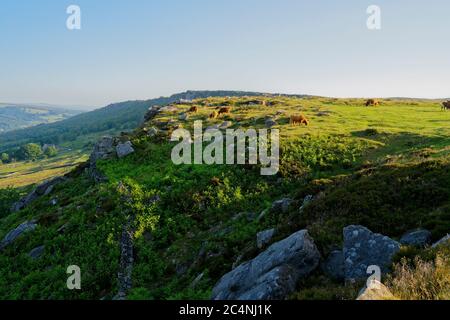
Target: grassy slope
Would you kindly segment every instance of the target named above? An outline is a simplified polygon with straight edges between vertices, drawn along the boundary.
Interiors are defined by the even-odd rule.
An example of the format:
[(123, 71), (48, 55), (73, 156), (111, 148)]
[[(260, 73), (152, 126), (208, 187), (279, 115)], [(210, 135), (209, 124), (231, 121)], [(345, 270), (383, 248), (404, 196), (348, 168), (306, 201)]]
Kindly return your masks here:
[[(422, 101), (384, 101), (378, 108), (364, 108), (362, 100), (272, 98), (279, 103), (271, 107), (253, 106), (235, 107), (230, 119), (235, 122), (239, 118), (241, 126), (264, 127), (264, 117), (283, 109), (287, 113), (279, 119), (282, 141), (282, 160), (280, 177), (261, 177), (256, 166), (175, 166), (169, 161), (172, 144), (146, 138), (139, 129), (131, 136), (138, 152), (125, 159), (102, 162), (99, 166), (111, 180), (107, 184), (94, 186), (84, 174), (58, 187), (52, 198), (58, 198), (58, 206), (49, 205), (50, 197), (41, 199), (24, 211), (10, 215), (0, 220), (0, 236), (26, 219), (39, 217), (40, 225), (37, 231), (22, 238), (0, 255), (0, 298), (91, 298), (112, 297), (117, 288), (116, 277), (118, 262), (118, 241), (125, 218), (124, 212), (131, 210), (137, 215), (135, 244), (136, 248), (131, 298), (208, 298), (210, 290), (219, 277), (230, 270), (233, 263), (240, 255), (243, 262), (259, 253), (254, 243), (256, 232), (272, 227), (278, 227), (277, 240), (305, 227), (310, 230), (323, 254), (340, 244), (342, 226), (359, 222), (374, 230), (396, 238), (411, 228), (422, 226), (431, 229), (436, 240), (450, 230), (450, 167), (449, 160), (450, 114), (441, 112), (437, 103)], [(303, 284), (304, 288), (293, 298), (352, 298), (354, 293), (326, 279), (319, 273)], [(270, 206), (271, 201), (288, 195), (298, 201), (287, 214), (269, 213), (260, 221), (248, 221), (240, 212), (259, 213)], [(78, 293), (65, 290), (65, 268), (71, 264), (79, 264), (83, 273), (83, 290)], [(288, 114), (302, 112), (311, 119), (311, 127), (292, 127), (287, 124)], [(46, 243), (46, 254), (35, 262), (26, 256), (30, 249)], [(129, 188), (132, 201), (125, 205), (117, 188), (119, 180)], [(321, 195), (299, 215), (298, 207), (306, 194)], [(190, 120), (205, 119), (214, 107), (201, 107), (201, 111)], [(156, 206), (148, 207), (145, 202), (157, 193), (162, 199)], [(200, 272), (205, 275), (195, 288), (189, 287), (192, 281)], [(161, 121), (177, 117), (166, 113), (154, 121)], [(207, 102), (221, 106), (225, 99), (215, 98)], [(318, 116), (322, 111), (330, 111), (328, 116)], [(67, 226), (64, 232), (57, 230), (62, 226)], [(180, 106), (180, 110), (186, 110), (189, 106)], [(191, 120), (184, 126), (190, 128)]]
[(53, 158), (50, 158), (33, 162), (16, 162), (8, 164), (0, 164), (0, 189), (4, 189), (8, 187), (23, 187), (35, 184), (54, 177), (62, 175), (69, 172), (78, 164), (87, 160), (87, 156), (85, 152), (81, 151), (66, 151)]

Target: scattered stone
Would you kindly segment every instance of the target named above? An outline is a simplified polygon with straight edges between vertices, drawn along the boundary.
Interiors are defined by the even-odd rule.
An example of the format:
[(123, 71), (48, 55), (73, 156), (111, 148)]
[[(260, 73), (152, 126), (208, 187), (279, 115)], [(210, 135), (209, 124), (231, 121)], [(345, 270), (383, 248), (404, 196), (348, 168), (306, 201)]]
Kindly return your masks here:
[(264, 247), (270, 243), (272, 239), (275, 234), (276, 230), (273, 228), (268, 230), (267, 230), (257, 233), (257, 247), (260, 249), (264, 248)]
[(122, 158), (126, 156), (135, 152), (131, 142), (129, 141), (127, 141), (123, 143), (119, 143), (116, 147), (117, 156), (120, 158)]
[(56, 206), (57, 204), (57, 200), (58, 199), (54, 198), (50, 201), (50, 203), (52, 206)]
[(222, 123), (219, 128), (221, 129), (225, 129), (229, 128), (234, 124), (230, 121), (226, 121)]
[(259, 221), (263, 219), (270, 211), (270, 209), (267, 209), (263, 210), (260, 214), (257, 219)]
[(114, 138), (109, 136), (104, 136), (94, 145), (94, 149), (90, 156), (90, 161), (91, 165), (95, 164), (97, 160), (109, 159), (113, 157), (114, 157)]
[(432, 248), (436, 248), (449, 242), (450, 240), (450, 234), (448, 234), (437, 242), (432, 245)]
[(205, 129), (208, 130), (218, 130), (220, 129), (220, 125), (216, 124), (216, 125), (209, 126)]
[(332, 113), (329, 111), (321, 111), (317, 113), (317, 116), (321, 117), (326, 116), (328, 116)]
[(181, 113), (179, 116), (179, 120), (183, 121), (187, 121), (189, 119), (189, 115), (186, 113)]
[(11, 244), (21, 236), (26, 233), (32, 231), (36, 229), (37, 225), (35, 220), (31, 220), (33, 221), (27, 221), (23, 223), (16, 228), (10, 231), (4, 238), (0, 243), (0, 250), (4, 249), (6, 247)]
[(414, 246), (423, 247), (431, 243), (431, 237), (432, 235), (430, 231), (422, 229), (417, 230), (411, 231), (405, 234), (401, 237), (400, 242), (403, 245)]
[(252, 212), (241, 212), (237, 214), (231, 219), (234, 221), (241, 219), (243, 216), (249, 222), (254, 221), (256, 217), (256, 213)]
[(387, 287), (380, 282), (376, 280), (371, 280), (368, 288), (367, 285), (359, 292), (357, 300), (368, 300), (372, 301), (379, 300), (397, 300)]
[(17, 212), (23, 209), (40, 197), (45, 196), (51, 193), (56, 185), (67, 180), (65, 177), (57, 177), (47, 181), (37, 186), (34, 190), (24, 197), (17, 202), (13, 204), (11, 208), (11, 212)]
[(268, 128), (270, 128), (277, 125), (277, 123), (274, 119), (270, 118), (265, 121), (265, 126)]
[(144, 117), (144, 121), (147, 122), (151, 120), (156, 117), (156, 116), (160, 111), (161, 113), (161, 107), (159, 106), (153, 106), (149, 108), (145, 116)]
[(393, 255), (400, 250), (400, 244), (386, 236), (379, 234), (375, 234), (368, 229), (362, 226), (352, 225), (344, 228), (344, 254), (345, 280), (352, 281), (360, 279), (365, 279), (368, 277), (367, 268), (372, 265), (378, 266), (383, 273), (388, 272)]
[(46, 247), (42, 245), (42, 246), (37, 247), (31, 250), (28, 255), (34, 260), (38, 259), (43, 255), (45, 248)]
[(330, 253), (326, 260), (322, 263), (321, 268), (324, 273), (330, 277), (336, 280), (343, 280), (345, 276), (344, 271), (344, 255), (342, 251), (340, 250), (335, 250)]
[(201, 273), (194, 279), (190, 285), (190, 288), (195, 288), (200, 282), (203, 278), (204, 277), (204, 273), (203, 272)]
[(312, 195), (307, 195), (304, 199), (300, 208), (299, 207), (299, 211), (303, 211), (306, 206), (311, 202), (314, 200), (314, 196)]
[(151, 127), (151, 128), (147, 130), (147, 136), (149, 137), (153, 137), (157, 135), (158, 133), (158, 129), (154, 127)]
[(286, 213), (289, 209), (290, 206), (292, 202), (292, 200), (288, 198), (283, 198), (283, 199), (273, 202), (271, 210), (274, 211), (281, 211), (282, 213)]
[(266, 250), (250, 261), (240, 265), (233, 270), (222, 277), (215, 286), (212, 293), (212, 299), (217, 300), (280, 300), (285, 298), (294, 291), (298, 280), (307, 276), (319, 265), (320, 255), (312, 239), (306, 230), (302, 230), (293, 234), (287, 238), (272, 245)]
[(160, 110), (160, 112), (165, 112), (174, 113), (179, 111), (177, 107), (170, 105), (168, 106), (162, 107)]

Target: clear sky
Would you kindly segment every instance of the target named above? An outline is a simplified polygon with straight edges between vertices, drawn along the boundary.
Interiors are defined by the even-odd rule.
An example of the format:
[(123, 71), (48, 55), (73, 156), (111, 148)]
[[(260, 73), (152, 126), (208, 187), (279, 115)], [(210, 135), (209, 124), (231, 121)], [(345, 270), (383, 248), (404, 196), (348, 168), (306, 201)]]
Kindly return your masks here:
[[(382, 97), (388, 96), (433, 97), (450, 97), (450, 0), (344, 0), (71, 0), (0, 0), (0, 102), (41, 102), (57, 104), (102, 106), (110, 102), (151, 98), (187, 90), (220, 89), (312, 94), (341, 97)], [(66, 9), (71, 3), (81, 7), (81, 30), (69, 31), (66, 27)], [(372, 31), (366, 27), (367, 7), (373, 4), (381, 7), (381, 31)]]

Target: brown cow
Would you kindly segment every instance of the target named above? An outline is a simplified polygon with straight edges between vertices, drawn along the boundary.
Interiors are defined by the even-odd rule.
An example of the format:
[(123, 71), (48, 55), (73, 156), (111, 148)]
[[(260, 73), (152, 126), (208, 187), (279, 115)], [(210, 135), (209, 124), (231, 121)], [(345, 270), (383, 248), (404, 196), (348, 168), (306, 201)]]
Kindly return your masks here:
[(367, 100), (365, 105), (368, 107), (369, 106), (379, 106), (379, 104), (380, 104), (378, 100), (373, 99), (369, 99)]
[(219, 115), (220, 114), (216, 111), (213, 111), (209, 116), (210, 119), (216, 119)]
[(448, 101), (446, 101), (441, 104), (441, 110), (446, 111), (446, 110), (450, 110), (450, 100)]
[(290, 119), (290, 123), (291, 125), (295, 125), (300, 124), (298, 125), (305, 124), (307, 127), (309, 124), (309, 120), (303, 115), (291, 115)]
[(193, 113), (197, 113), (198, 111), (198, 107), (196, 106), (192, 106), (189, 110), (188, 112)]
[(220, 107), (219, 114), (219, 115), (226, 114), (232, 113), (231, 112), (231, 107), (222, 107), (221, 109)]

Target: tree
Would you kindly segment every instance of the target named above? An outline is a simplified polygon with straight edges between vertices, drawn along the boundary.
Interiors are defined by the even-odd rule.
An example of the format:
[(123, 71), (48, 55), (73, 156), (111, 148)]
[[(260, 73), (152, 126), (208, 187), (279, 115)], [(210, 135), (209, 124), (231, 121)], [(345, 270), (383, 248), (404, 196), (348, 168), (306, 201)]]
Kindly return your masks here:
[(44, 154), (45, 156), (50, 157), (48, 158), (55, 157), (57, 155), (58, 151), (56, 147), (54, 146), (49, 146), (45, 149)]
[(5, 153), (2, 153), (0, 157), (0, 161), (3, 163), (5, 163), (9, 162), (10, 158), (9, 159), (9, 154)]
[(23, 160), (29, 160), (33, 161), (38, 159), (43, 153), (41, 148), (40, 145), (33, 143), (28, 143), (20, 148), (19, 152), (20, 156)]

